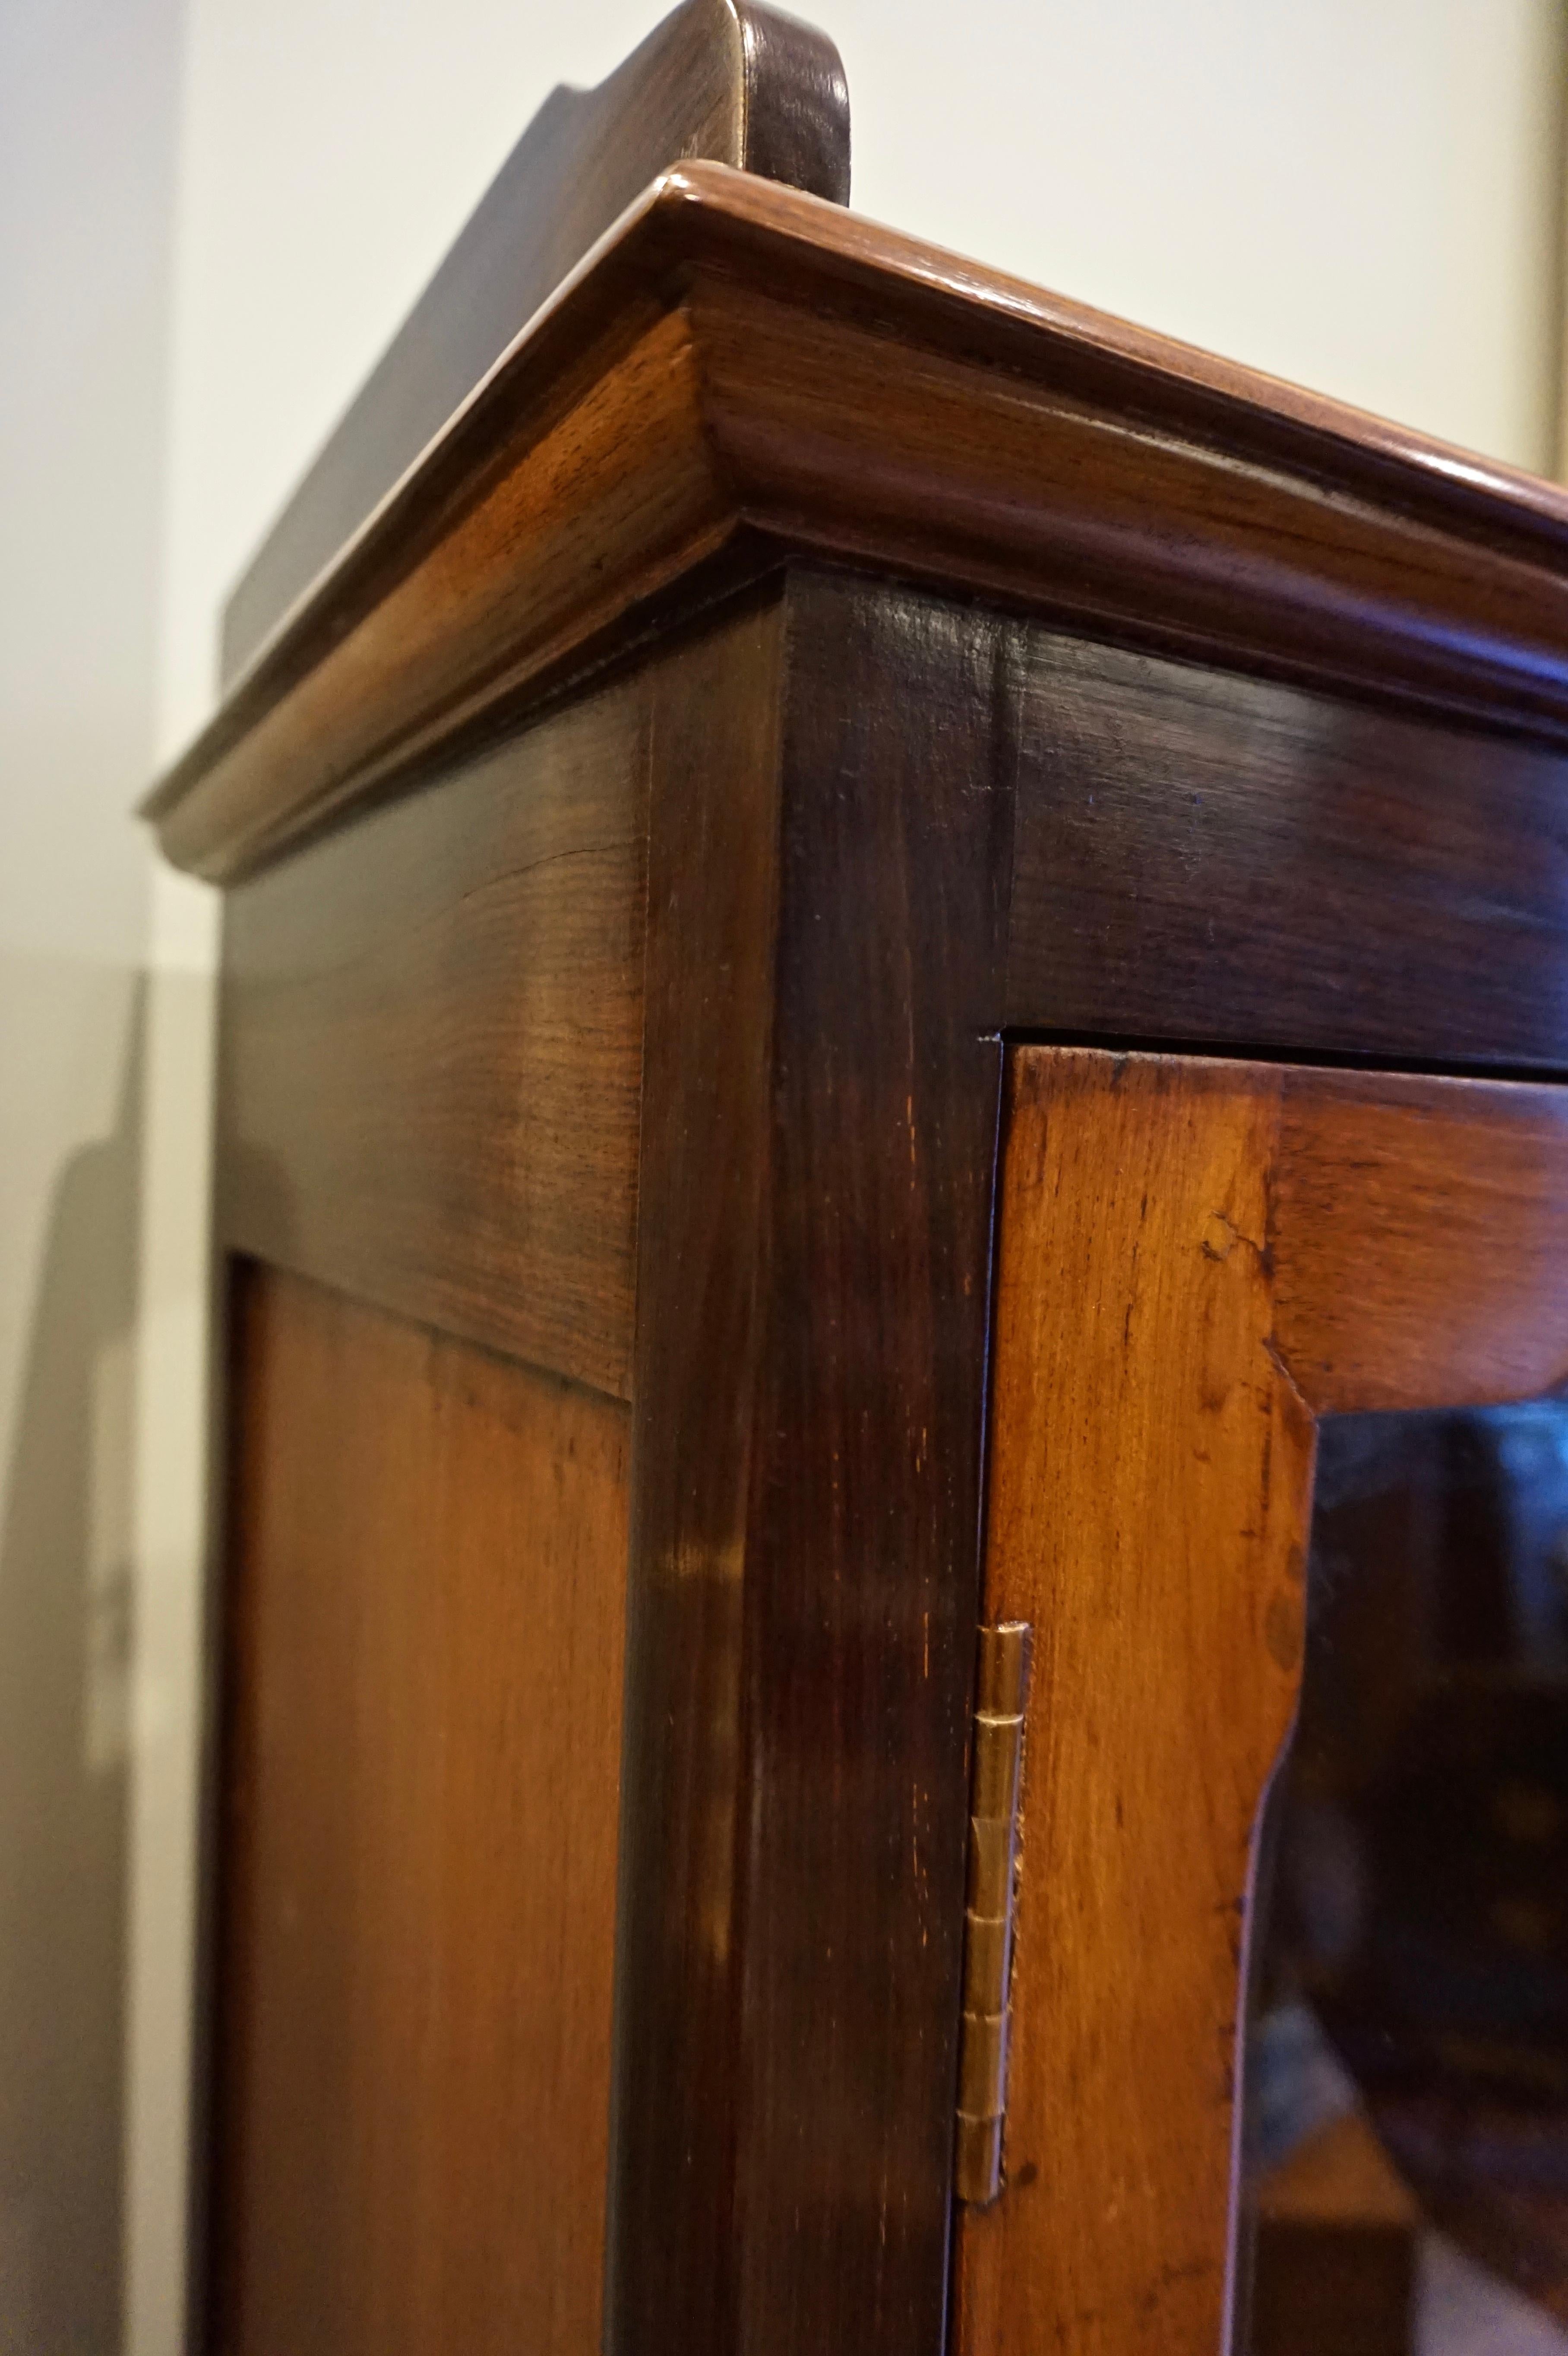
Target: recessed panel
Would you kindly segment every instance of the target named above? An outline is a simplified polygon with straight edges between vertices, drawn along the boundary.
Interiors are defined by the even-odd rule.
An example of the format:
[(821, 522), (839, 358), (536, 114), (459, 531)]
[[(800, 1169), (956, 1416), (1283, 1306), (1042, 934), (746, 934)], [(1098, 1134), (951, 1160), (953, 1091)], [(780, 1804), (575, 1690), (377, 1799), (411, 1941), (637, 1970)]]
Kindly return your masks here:
[(599, 2345), (603, 2249), (626, 1533), (628, 1410), (617, 1402), (372, 1311), (288, 1275), (243, 1268), (235, 1306), (235, 1460), (228, 1600), (228, 1714), (219, 1871), (221, 1896), (214, 2274), (219, 2347), (241, 2356), (480, 2356), (486, 2351), (576, 2356)]

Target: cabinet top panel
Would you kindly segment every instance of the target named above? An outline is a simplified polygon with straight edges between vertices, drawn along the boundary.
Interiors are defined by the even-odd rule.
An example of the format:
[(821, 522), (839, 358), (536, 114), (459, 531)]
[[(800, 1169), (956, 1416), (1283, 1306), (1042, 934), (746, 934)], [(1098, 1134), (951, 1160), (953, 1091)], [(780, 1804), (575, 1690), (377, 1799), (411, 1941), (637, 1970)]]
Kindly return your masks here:
[(372, 793), (392, 789), (467, 730), (504, 719), (716, 590), (802, 551), (1043, 615), (1082, 634), (1568, 743), (1568, 495), (1550, 484), (1136, 328), (848, 214), (832, 204), (718, 164), (690, 163), (657, 178), (560, 284), (443, 429), (249, 657), (210, 723), (144, 805), (174, 862), (220, 881), (248, 872)]

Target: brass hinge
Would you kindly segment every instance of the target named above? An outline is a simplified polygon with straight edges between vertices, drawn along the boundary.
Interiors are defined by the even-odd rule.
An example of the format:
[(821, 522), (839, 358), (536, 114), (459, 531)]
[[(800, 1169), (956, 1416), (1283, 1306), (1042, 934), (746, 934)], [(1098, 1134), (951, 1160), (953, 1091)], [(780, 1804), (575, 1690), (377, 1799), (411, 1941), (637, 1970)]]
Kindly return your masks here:
[(1008, 2001), (1017, 1881), (1019, 1804), (1032, 1633), (1027, 1622), (1009, 1622), (980, 1629), (973, 1761), (955, 2189), (960, 2201), (981, 2205), (999, 2194), (1010, 2014)]

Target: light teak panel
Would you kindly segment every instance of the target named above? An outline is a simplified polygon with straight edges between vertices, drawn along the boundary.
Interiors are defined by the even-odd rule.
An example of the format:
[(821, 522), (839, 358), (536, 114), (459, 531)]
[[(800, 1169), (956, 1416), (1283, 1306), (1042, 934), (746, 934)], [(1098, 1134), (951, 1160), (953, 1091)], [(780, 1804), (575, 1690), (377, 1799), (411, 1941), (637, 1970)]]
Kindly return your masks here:
[(1477, 1404), (1528, 1397), (1556, 1384), (1568, 1366), (1568, 1088), (1445, 1079), (1383, 1080), (1349, 1073), (1287, 1073), (1270, 1076), (1280, 1101), (1270, 1208), (1276, 1344), (1317, 1413)]
[(216, 2180), (216, 2345), (230, 2356), (423, 2356), (455, 2349), (574, 2356), (599, 2345), (603, 2253), (626, 1531), (628, 1410), (610, 1400), (370, 1311), (284, 1274), (244, 1269), (235, 1306), (237, 1467), (231, 1536)]
[(1022, 2356), (1067, 2346), (1078, 2356), (1219, 2356), (1229, 2299), (1238, 2010), (1253, 1826), (1296, 1706), (1316, 1412), (1528, 1396), (1568, 1372), (1568, 1092), (1541, 1087), (1028, 1047), (1010, 1055), (996, 1325), (987, 1617), (1034, 1622), (1004, 2194), (960, 2219), (958, 2345), (962, 2356)]
[(1233, 2006), (1252, 1820), (1295, 1704), (1313, 1440), (1311, 1416), (1271, 1352), (1272, 1295), (1262, 1244), (1276, 1106), (1267, 1087), (1232, 1085), (1226, 1068), (1140, 1060), (1025, 1051), (1013, 1056), (1000, 1254), (987, 1617), (1032, 1621), (1037, 1645), (1027, 1733), (1021, 1884), (1003, 2197), (994, 2209), (963, 2214), (963, 2350), (972, 2356), (1071, 2348), (1074, 2356), (1218, 2356), (1234, 2056)]

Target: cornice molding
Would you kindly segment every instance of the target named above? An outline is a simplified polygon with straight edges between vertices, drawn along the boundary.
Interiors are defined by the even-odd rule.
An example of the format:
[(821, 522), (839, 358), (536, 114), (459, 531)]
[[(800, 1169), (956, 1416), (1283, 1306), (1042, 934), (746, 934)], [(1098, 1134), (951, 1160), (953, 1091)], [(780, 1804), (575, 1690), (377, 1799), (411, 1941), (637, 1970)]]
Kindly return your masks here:
[(211, 721), (143, 805), (174, 862), (221, 882), (244, 874), (400, 777), (476, 722), (515, 717), (576, 668), (608, 655), (677, 599), (796, 549), (1008, 601), (1084, 632), (1568, 741), (1568, 495), (1545, 483), (1137, 330), (850, 216), (830, 204), (715, 165), (689, 165), (657, 180), (553, 295), (424, 454), (261, 646)]

